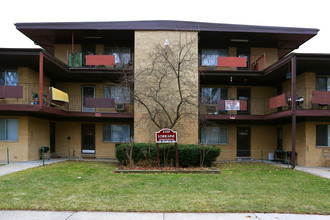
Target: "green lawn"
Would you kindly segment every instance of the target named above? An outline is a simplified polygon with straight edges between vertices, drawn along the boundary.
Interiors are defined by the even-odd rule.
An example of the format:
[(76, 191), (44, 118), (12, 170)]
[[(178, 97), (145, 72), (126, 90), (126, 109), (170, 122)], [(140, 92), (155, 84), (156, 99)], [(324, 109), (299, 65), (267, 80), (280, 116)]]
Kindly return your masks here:
[(307, 213), (330, 214), (330, 198), (329, 180), (301, 172), (277, 167), (272, 165), (257, 163), (223, 163), (218, 166), (222, 171), (221, 175), (209, 174), (113, 174), (115, 164), (98, 162), (64, 162), (43, 167), (39, 167), (0, 177), (0, 209), (60, 210), (122, 211), (159, 212), (270, 212), (293, 213)]

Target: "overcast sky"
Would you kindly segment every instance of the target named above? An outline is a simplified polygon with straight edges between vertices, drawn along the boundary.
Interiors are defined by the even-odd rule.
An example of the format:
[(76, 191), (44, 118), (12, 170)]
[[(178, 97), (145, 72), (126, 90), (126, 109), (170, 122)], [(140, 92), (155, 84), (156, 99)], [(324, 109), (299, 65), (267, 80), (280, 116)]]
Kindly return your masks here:
[(304, 44), (294, 52), (311, 53), (330, 53), (330, 29), (329, 0), (236, 0), (164, 0), (160, 1), (140, 0), (102, 0), (55, 0), (51, 1), (43, 0), (0, 0), (0, 6), (1, 10), (0, 17), (0, 47), (11, 48), (34, 48), (38, 47), (30, 40), (25, 36), (15, 29), (14, 24), (24, 22), (38, 22), (103, 21), (159, 20), (176, 20), (220, 23), (241, 24), (294, 27), (313, 28), (320, 29), (318, 35)]

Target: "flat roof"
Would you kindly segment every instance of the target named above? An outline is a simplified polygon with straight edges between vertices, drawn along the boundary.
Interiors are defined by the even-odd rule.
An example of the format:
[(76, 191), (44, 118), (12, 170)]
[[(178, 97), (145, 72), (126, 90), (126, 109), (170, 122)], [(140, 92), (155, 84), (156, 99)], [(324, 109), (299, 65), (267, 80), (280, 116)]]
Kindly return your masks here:
[(153, 20), (149, 21), (124, 21), (102, 22), (60, 22), (38, 23), (15, 23), (17, 30), (32, 29), (49, 29), (58, 30), (62, 29), (77, 30), (178, 30), (201, 31), (239, 32), (256, 33), (275, 33), (298, 34), (310, 34), (315, 35), (320, 30), (312, 28), (283, 27), (273, 26), (244, 25), (238, 24), (211, 23), (201, 22), (183, 21), (169, 20)]

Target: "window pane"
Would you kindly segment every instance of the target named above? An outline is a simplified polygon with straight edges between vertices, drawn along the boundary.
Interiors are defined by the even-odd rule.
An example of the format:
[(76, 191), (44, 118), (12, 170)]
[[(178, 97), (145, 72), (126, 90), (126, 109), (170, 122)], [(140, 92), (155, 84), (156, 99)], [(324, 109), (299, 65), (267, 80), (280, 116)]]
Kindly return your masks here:
[(326, 125), (316, 125), (316, 145), (319, 146), (328, 146), (328, 126)]
[(0, 119), (0, 140), (6, 140), (6, 119)]
[(220, 88), (202, 88), (202, 103), (207, 104), (216, 104), (219, 99), (220, 101)]
[(327, 91), (330, 91), (330, 77), (328, 77), (327, 80)]
[(328, 145), (326, 145), (330, 147), (330, 125), (328, 125)]
[(18, 120), (16, 119), (7, 119), (7, 140), (18, 140)]
[(18, 82), (18, 75), (16, 71), (7, 71), (6, 74), (6, 85), (12, 86), (16, 86)]
[(128, 125), (112, 125), (111, 128), (111, 133), (112, 141), (116, 142), (125, 141), (129, 141), (129, 136), (130, 136), (129, 132), (130, 130), (130, 126)]
[(103, 127), (103, 141), (111, 141), (111, 125), (107, 124), (106, 123)]
[(130, 103), (130, 96), (129, 87), (123, 86), (111, 86), (111, 98), (113, 98), (115, 99), (115, 103)]
[(227, 144), (228, 142), (228, 129), (224, 127), (202, 127), (201, 130), (201, 135), (202, 143), (206, 144)]
[(316, 90), (319, 91), (327, 91), (327, 78), (325, 77), (316, 77)]
[(217, 66), (217, 58), (220, 56), (228, 57), (228, 50), (226, 49), (202, 49), (202, 65), (205, 66)]
[(109, 86), (105, 86), (104, 89), (104, 98), (111, 98), (111, 88)]
[(1, 72), (0, 75), (0, 85), (5, 85), (5, 72)]

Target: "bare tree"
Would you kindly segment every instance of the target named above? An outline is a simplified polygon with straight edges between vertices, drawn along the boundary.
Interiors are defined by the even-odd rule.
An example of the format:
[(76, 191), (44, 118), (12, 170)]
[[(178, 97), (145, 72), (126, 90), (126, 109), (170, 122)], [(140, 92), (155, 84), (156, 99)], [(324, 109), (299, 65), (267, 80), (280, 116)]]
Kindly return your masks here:
[[(198, 78), (198, 74), (196, 74), (198, 62), (197, 49), (197, 38), (179, 30), (178, 39), (173, 42), (170, 45), (156, 44), (151, 53), (145, 55), (145, 62), (135, 64), (135, 74), (133, 76), (124, 72), (120, 85), (126, 86), (130, 86), (134, 85), (134, 90), (131, 90), (131, 94), (135, 102), (142, 106), (146, 113), (145, 115), (157, 128), (172, 128), (177, 125), (180, 120), (189, 117), (198, 117), (197, 111), (198, 107), (198, 87), (197, 82)], [(145, 121), (145, 118), (141, 119)]]

